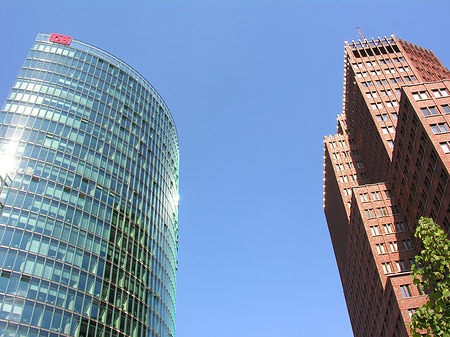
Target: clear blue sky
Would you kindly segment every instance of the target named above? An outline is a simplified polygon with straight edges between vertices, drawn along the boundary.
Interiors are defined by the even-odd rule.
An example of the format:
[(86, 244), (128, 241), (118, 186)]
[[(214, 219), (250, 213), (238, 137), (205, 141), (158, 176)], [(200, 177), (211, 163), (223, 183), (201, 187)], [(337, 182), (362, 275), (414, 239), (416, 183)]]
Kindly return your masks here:
[(79, 1), (0, 1), (0, 99), (2, 103), (38, 31), (61, 33), (93, 44), (117, 56), (135, 68), (150, 81), (164, 98), (176, 121), (180, 140), (181, 162), (180, 170), (179, 263), (177, 302), (177, 337), (247, 337), (352, 336), (349, 320), (322, 206), (323, 176), (323, 136), (336, 133), (336, 117), (342, 110), (344, 41), (359, 38), (355, 26), (360, 26), (366, 37), (388, 36), (392, 34), (434, 51), (446, 67), (450, 66), (449, 22), (450, 2), (444, 1), (206, 1)]

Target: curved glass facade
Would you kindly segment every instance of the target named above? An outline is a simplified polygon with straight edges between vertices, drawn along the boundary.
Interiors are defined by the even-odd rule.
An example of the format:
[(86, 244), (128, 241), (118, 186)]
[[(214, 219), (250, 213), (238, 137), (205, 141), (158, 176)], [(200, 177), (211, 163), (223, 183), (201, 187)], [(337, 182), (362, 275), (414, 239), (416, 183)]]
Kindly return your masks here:
[(93, 46), (74, 40), (68, 45), (51, 39), (49, 34), (39, 34), (13, 86), (0, 115), (0, 336), (175, 336), (175, 311), (178, 227), (178, 182), (179, 148), (174, 122), (164, 102), (150, 84), (132, 68), (113, 56)]

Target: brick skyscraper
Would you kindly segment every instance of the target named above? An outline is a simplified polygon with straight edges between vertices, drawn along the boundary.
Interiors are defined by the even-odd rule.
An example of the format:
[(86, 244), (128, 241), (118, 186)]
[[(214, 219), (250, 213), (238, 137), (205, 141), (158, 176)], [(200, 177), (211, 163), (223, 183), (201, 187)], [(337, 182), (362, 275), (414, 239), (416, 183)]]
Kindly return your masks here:
[(414, 310), (425, 302), (426, 298), (412, 283), (410, 266), (419, 248), (413, 235), (419, 216), (431, 216), (448, 232), (450, 225), (450, 194), (449, 183), (450, 157), (450, 73), (432, 52), (393, 37), (346, 43), (345, 50), (344, 112), (337, 119), (337, 134), (324, 138), (325, 156), (324, 208), (353, 329), (355, 336), (410, 336), (407, 325)]

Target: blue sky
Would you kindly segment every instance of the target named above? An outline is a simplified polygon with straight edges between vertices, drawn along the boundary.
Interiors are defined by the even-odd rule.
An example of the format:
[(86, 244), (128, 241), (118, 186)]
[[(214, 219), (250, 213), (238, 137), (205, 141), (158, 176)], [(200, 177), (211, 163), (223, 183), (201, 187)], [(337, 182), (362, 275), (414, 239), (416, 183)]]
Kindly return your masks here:
[(153, 84), (165, 100), (176, 121), (180, 142), (180, 169), (179, 264), (177, 300), (177, 337), (247, 337), (352, 336), (350, 324), (322, 206), (323, 178), (323, 136), (336, 133), (336, 115), (342, 112), (344, 41), (360, 38), (355, 27), (359, 26), (366, 37), (395, 36), (433, 50), (446, 67), (450, 66), (450, 46), (448, 42), (448, 16), (450, 5), (442, 1), (128, 1), (0, 1), (0, 98), (3, 102), (38, 31), (61, 33), (95, 45), (117, 56), (136, 69)]

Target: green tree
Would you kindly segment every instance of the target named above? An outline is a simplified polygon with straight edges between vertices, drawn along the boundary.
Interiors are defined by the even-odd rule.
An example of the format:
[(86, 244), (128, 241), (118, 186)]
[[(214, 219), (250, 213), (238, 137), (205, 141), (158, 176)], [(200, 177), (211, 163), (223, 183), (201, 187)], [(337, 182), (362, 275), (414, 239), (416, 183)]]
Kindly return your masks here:
[(414, 235), (421, 240), (423, 244), (421, 252), (415, 258), (415, 263), (412, 267), (412, 274), (414, 283), (429, 295), (426, 303), (414, 312), (410, 326), (412, 332), (414, 337), (422, 336), (419, 330), (428, 332), (425, 336), (435, 336), (450, 337), (450, 243), (444, 231), (430, 218), (426, 218), (422, 217)]

